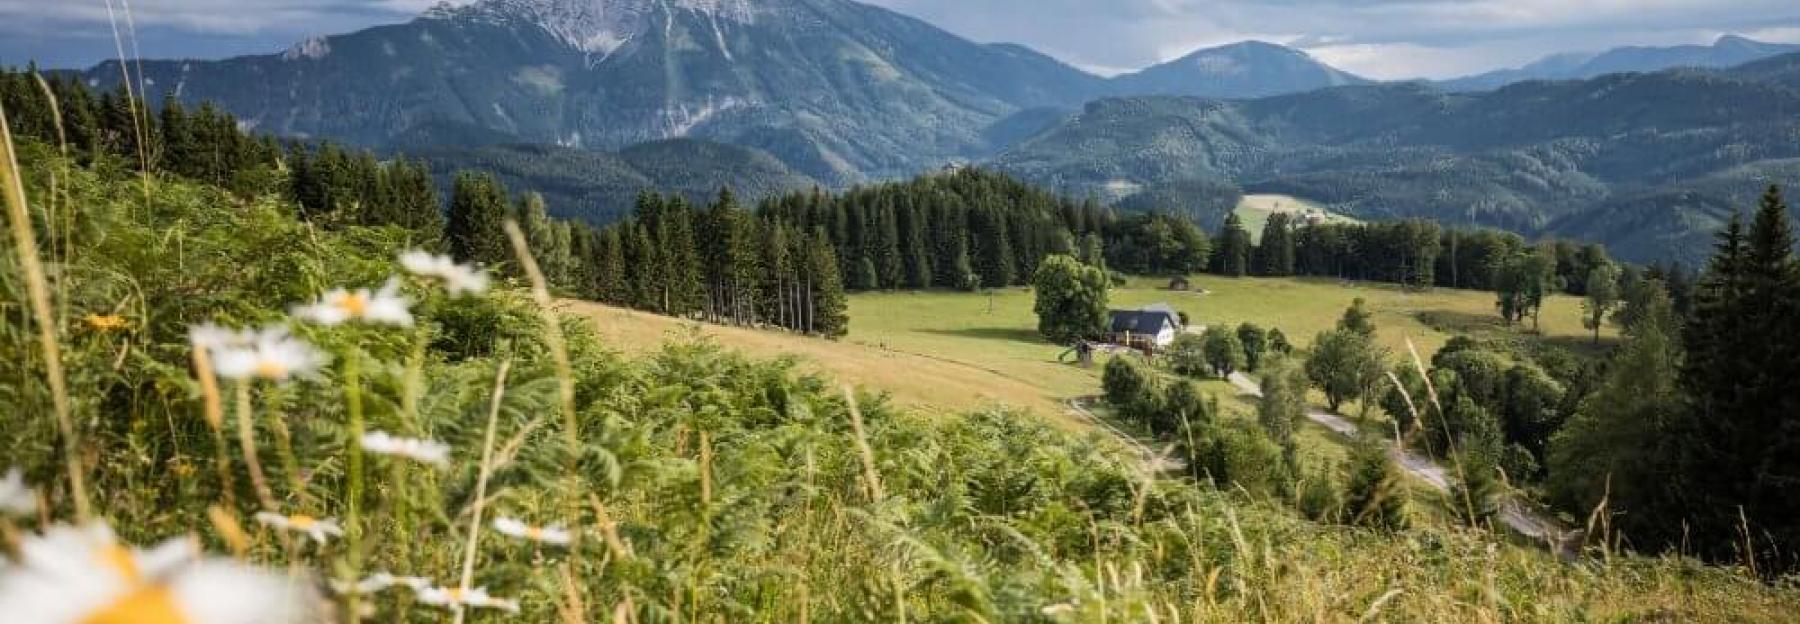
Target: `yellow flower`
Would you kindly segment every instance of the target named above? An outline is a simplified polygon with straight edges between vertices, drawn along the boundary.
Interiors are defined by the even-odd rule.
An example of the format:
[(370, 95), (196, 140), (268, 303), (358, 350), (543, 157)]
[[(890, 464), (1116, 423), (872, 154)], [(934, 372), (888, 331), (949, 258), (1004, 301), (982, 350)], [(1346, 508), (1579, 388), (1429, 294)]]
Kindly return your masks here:
[(119, 315), (99, 315), (91, 314), (82, 319), (89, 327), (96, 331), (106, 333), (125, 329), (129, 327), (128, 321)]

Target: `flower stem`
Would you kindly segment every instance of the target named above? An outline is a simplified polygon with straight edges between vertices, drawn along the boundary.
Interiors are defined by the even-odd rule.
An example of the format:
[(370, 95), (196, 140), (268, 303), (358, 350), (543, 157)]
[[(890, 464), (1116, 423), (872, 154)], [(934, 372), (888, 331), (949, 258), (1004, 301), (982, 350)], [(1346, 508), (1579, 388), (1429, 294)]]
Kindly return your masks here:
[[(363, 457), (361, 442), (364, 432), (364, 421), (360, 375), (360, 352), (353, 347), (345, 359), (343, 371), (346, 403), (349, 416), (349, 437), (346, 448), (348, 455), (348, 483), (346, 497), (346, 522), (344, 527), (348, 554), (349, 582), (353, 584), (361, 577), (362, 552), (361, 541), (363, 534), (360, 518), (361, 502), (363, 495)], [(360, 621), (360, 597), (354, 589), (347, 594), (347, 620), (353, 623)]]

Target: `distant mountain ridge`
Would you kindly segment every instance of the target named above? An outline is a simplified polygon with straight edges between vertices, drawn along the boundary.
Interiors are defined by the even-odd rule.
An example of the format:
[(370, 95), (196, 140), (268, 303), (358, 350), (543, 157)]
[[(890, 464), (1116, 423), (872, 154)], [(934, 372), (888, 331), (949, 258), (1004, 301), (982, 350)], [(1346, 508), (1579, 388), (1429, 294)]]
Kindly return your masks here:
[[(1031, 126), (998, 125), (1027, 110), (1042, 118), (1105, 95), (1142, 92), (1242, 98), (1364, 82), (1289, 48), (1254, 41), (1198, 51), (1186, 57), (1111, 80), (1092, 75), (1022, 45), (974, 43), (897, 12), (848, 0), (483, 0), (459, 6), (439, 4), (409, 22), (302, 41), (283, 53), (209, 61), (145, 61), (143, 67), (152, 102), (171, 92), (190, 102), (214, 100), (258, 129), (288, 136), (326, 137), (375, 148), (426, 145), (425, 140), (535, 143), (614, 151), (637, 143), (688, 137), (746, 146), (769, 152), (800, 172), (833, 186), (906, 175), (950, 162), (983, 158)], [(115, 84), (120, 73), (113, 62), (84, 72), (97, 87)]]
[(1767, 43), (1735, 35), (1723, 35), (1709, 45), (1688, 45), (1661, 47), (1639, 46), (1621, 47), (1595, 53), (1563, 53), (1550, 56), (1520, 68), (1499, 70), (1438, 82), (1443, 89), (1454, 91), (1487, 90), (1522, 81), (1584, 79), (1612, 73), (1656, 71), (1680, 67), (1705, 68), (1724, 68), (1783, 54), (1800, 52), (1800, 44)]
[[(312, 40), (284, 54), (218, 60), (145, 62), (152, 101), (171, 91), (188, 100), (215, 100), (261, 129), (288, 135), (332, 137), (377, 148), (419, 124), (449, 122), (501, 132), (528, 142), (611, 150), (646, 141), (694, 137), (768, 150), (812, 177), (838, 184), (904, 174), (984, 151), (980, 133), (991, 122), (1026, 107), (1077, 104), (1099, 90), (1103, 80), (1021, 47), (977, 44), (886, 9), (844, 0), (485, 0), (464, 6), (439, 5), (411, 22)], [(117, 65), (102, 65), (86, 75), (101, 85), (117, 80)]]
[[(1631, 260), (1695, 259), (1703, 255), (1720, 207), (1753, 196), (1769, 184), (1800, 185), (1800, 167), (1764, 165), (1800, 159), (1800, 91), (1787, 86), (1800, 62), (1798, 54), (1726, 70), (1690, 70), (1613, 74), (1587, 80), (1523, 82), (1491, 91), (1452, 94), (1419, 82), (1347, 86), (1259, 99), (1238, 101), (1162, 96), (1103, 99), (1012, 147), (990, 162), (997, 168), (1076, 196), (1089, 194), (1135, 206), (1146, 205), (1193, 214), (1214, 227), (1232, 207), (1218, 185), (1234, 185), (1248, 192), (1289, 194), (1328, 205), (1335, 211), (1366, 219), (1424, 217), (1452, 224), (1480, 224), (1529, 233), (1572, 233), (1616, 247)], [(1632, 197), (1645, 198), (1647, 215), (1632, 214)]]
[(1109, 84), (1109, 93), (1124, 95), (1183, 95), (1222, 98), (1252, 98), (1308, 91), (1328, 87), (1370, 83), (1367, 79), (1333, 68), (1314, 59), (1305, 52), (1284, 46), (1260, 41), (1246, 41), (1228, 45), (1198, 50), (1180, 58), (1113, 78)]

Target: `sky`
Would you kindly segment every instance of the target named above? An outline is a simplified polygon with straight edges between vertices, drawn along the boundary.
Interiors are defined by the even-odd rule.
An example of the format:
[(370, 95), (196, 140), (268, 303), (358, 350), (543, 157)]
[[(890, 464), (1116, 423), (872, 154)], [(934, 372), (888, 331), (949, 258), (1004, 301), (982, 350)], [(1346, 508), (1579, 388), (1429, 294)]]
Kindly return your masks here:
[[(1800, 0), (866, 0), (925, 20), (976, 41), (1022, 43), (1094, 73), (1110, 75), (1173, 59), (1199, 48), (1253, 38), (1291, 45), (1337, 67), (1376, 79), (1444, 78), (1521, 65), (1553, 53), (1596, 50), (1625, 45), (1667, 45), (1709, 42), (1723, 34), (1740, 34), (1763, 40), (1800, 43)], [(306, 37), (405, 21), (435, 0), (111, 0), (124, 27), (122, 6), (129, 4), (139, 52), (150, 58), (208, 58), (277, 52)], [(51, 67), (82, 67), (116, 55), (106, 0), (0, 0), (0, 63), (20, 63), (31, 58)]]

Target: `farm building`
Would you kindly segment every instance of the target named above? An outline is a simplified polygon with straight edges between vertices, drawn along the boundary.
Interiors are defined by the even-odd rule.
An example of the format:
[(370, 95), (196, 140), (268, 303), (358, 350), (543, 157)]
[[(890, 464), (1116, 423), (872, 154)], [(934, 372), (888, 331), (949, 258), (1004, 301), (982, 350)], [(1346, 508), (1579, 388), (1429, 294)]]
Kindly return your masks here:
[(1157, 347), (1168, 346), (1182, 329), (1179, 313), (1166, 304), (1153, 304), (1134, 310), (1114, 310), (1109, 312), (1108, 329), (1111, 342), (1132, 346), (1141, 343), (1148, 343)]

